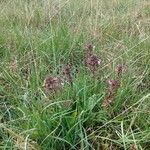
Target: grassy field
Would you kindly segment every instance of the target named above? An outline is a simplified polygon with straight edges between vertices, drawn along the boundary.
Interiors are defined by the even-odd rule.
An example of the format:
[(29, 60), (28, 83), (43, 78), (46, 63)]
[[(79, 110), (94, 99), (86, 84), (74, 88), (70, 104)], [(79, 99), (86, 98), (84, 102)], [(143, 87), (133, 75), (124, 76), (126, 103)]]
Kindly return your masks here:
[(150, 0), (0, 0), (0, 104), (0, 150), (150, 150)]

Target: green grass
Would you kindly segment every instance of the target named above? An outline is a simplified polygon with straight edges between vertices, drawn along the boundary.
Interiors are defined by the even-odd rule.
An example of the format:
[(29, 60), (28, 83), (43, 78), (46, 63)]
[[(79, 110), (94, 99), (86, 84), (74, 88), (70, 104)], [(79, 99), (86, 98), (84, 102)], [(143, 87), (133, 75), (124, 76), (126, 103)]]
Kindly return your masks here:
[[(0, 3), (0, 93), (0, 149), (9, 150), (85, 150), (150, 150), (150, 41), (150, 2), (147, 0), (114, 0), (110, 1), (104, 0), (31, 0), (1, 0)], [(62, 66), (68, 63), (72, 63), (73, 87), (66, 83), (62, 89), (55, 93), (47, 93), (43, 87), (44, 79), (48, 76), (63, 76), (62, 70)], [(117, 64), (125, 63), (126, 69), (120, 80), (121, 85), (117, 91), (114, 101), (107, 109), (102, 106), (108, 91), (107, 79), (116, 79), (115, 69)], [(102, 61), (95, 78), (84, 64), (84, 52), (86, 43), (92, 43), (95, 47), (94, 52)]]

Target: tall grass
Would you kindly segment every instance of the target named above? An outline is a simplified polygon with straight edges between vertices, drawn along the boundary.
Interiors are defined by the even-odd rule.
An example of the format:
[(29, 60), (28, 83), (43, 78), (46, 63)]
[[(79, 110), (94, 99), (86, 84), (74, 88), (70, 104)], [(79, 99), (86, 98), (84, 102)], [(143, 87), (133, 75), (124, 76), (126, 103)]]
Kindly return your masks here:
[[(150, 83), (150, 37), (150, 2), (147, 0), (114, 0), (110, 1), (102, 0), (27, 0), (0, 0), (0, 7), (0, 70), (0, 149), (39, 150), (73, 150), (77, 149), (86, 150), (150, 150)], [(86, 53), (86, 46), (90, 44), (95, 47), (91, 53), (101, 60), (100, 66), (93, 73), (88, 65), (85, 64), (85, 59), (91, 60), (85, 57)], [(43, 87), (44, 80), (50, 76), (63, 78), (64, 82), (64, 86), (60, 89), (54, 89), (50, 90)], [(123, 64), (125, 68), (118, 78), (116, 71), (117, 64)], [(119, 86), (114, 90), (109, 83), (114, 80), (119, 81)], [(68, 73), (63, 73), (63, 68), (69, 64), (71, 68)], [(106, 100), (108, 102), (108, 106), (103, 105)], [(67, 81), (67, 77), (72, 78)], [(69, 80), (72, 80), (70, 85)]]

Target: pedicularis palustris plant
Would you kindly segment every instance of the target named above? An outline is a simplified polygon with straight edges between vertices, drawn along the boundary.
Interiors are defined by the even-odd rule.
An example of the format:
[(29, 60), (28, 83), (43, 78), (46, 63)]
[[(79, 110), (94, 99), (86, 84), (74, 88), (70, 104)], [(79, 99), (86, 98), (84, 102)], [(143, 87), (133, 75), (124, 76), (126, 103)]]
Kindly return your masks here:
[(114, 101), (116, 97), (117, 91), (119, 89), (121, 81), (121, 77), (125, 69), (125, 66), (123, 64), (119, 64), (117, 65), (115, 71), (116, 69), (116, 75), (117, 79), (114, 79), (108, 80), (108, 89), (105, 100), (104, 100), (102, 105), (103, 107), (107, 107)]
[(126, 67), (125, 66), (124, 64), (118, 64), (116, 68), (116, 72), (118, 77), (121, 77), (123, 72), (124, 72)]
[(103, 107), (107, 107), (114, 101), (116, 94), (117, 91), (120, 86), (120, 81), (118, 80), (108, 80), (108, 89), (107, 94), (105, 100), (104, 100), (102, 105)]
[(63, 88), (64, 83), (62, 78), (60, 77), (56, 77), (51, 76), (47, 77), (44, 81), (44, 85), (43, 85), (46, 91), (49, 92), (55, 92)]
[(88, 45), (86, 45), (85, 54), (84, 53), (85, 57), (85, 64), (90, 71), (91, 71), (94, 76), (96, 74), (94, 73), (98, 70), (98, 66), (99, 67), (101, 63), (101, 59), (95, 54), (94, 55), (93, 50), (94, 46), (90, 44)]
[[(63, 74), (63, 78), (59, 77), (51, 76), (47, 77), (44, 81), (44, 86), (46, 91), (50, 92), (51, 91), (55, 92), (63, 88), (64, 83), (65, 79), (70, 85), (73, 85), (72, 68), (72, 66), (68, 63), (66, 66), (65, 64), (62, 70)], [(115, 99), (116, 98), (117, 90), (119, 89), (121, 81), (121, 76), (124, 70), (125, 70), (125, 66), (122, 64), (118, 64), (116, 67), (115, 72), (116, 70), (116, 79), (111, 79), (107, 81), (108, 86), (105, 99), (104, 100), (102, 104), (103, 107), (107, 107), (110, 106)], [(85, 64), (90, 71), (91, 71), (94, 77), (95, 73), (98, 69), (101, 63), (101, 59), (95, 54), (94, 55), (93, 50), (94, 46), (92, 44), (88, 44), (87, 46), (86, 44), (85, 54), (84, 52), (85, 60)]]

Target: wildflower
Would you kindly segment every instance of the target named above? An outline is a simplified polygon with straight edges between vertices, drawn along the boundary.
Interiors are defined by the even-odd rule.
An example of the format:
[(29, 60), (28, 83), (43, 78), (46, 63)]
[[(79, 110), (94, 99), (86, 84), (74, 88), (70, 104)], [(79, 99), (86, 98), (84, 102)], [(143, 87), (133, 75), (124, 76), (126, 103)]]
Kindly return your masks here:
[(49, 91), (55, 91), (60, 90), (63, 86), (64, 85), (63, 80), (59, 77), (54, 77), (51, 76), (47, 77), (44, 81), (44, 85), (43, 85), (46, 90)]
[(73, 81), (71, 73), (71, 65), (69, 64), (65, 66), (64, 65), (63, 72), (64, 76), (68, 82), (68, 83), (72, 85), (73, 83)]
[(120, 84), (120, 81), (118, 80), (108, 80), (109, 88), (109, 89), (111, 92), (115, 91), (119, 88)]
[(98, 58), (98, 56), (92, 53), (93, 48), (94, 47), (90, 44), (86, 46), (85, 57), (85, 64), (94, 75), (95, 71), (97, 71), (98, 68), (101, 62), (101, 59)]
[(116, 93), (118, 89), (120, 86), (120, 81), (118, 80), (108, 80), (108, 84), (109, 86), (107, 95), (104, 101), (103, 102), (102, 106), (106, 108), (107, 107), (115, 100)]
[(101, 60), (95, 55), (90, 55), (86, 60), (86, 64), (87, 66), (91, 71), (92, 72), (94, 73), (98, 68), (101, 62)]
[(116, 68), (116, 72), (118, 76), (121, 76), (124, 70), (125, 70), (125, 66), (122, 64), (118, 64)]

